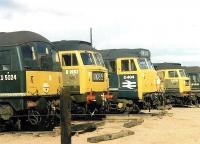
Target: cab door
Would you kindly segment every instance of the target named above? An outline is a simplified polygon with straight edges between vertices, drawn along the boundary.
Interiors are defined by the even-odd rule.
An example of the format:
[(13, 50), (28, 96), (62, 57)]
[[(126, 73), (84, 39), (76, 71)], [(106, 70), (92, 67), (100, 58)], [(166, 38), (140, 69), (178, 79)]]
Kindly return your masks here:
[(134, 99), (138, 99), (138, 85), (137, 70), (134, 59), (130, 58), (119, 58), (121, 59), (117, 59), (117, 73), (119, 77), (119, 97), (123, 98), (127, 98), (132, 100)]
[(18, 93), (25, 93), (25, 87), (24, 82), (25, 84), (24, 72), (23, 72), (16, 68), (16, 64), (17, 66), (19, 64), (18, 57), (15, 56), (11, 50), (0, 50), (0, 92), (2, 93), (6, 93), (10, 94), (12, 93), (18, 95), (20, 94)]
[(63, 52), (59, 53), (61, 61), (62, 70), (63, 76), (63, 86), (69, 86), (71, 90), (72, 93), (80, 93), (80, 72), (79, 63), (80, 63), (77, 58), (77, 54), (74, 50), (74, 52)]
[(165, 80), (165, 85), (166, 91), (180, 92), (179, 91), (179, 81), (178, 74), (176, 70), (168, 70), (170, 71), (166, 71), (166, 74), (167, 76)]
[(112, 91), (118, 91), (119, 89), (119, 78), (117, 74), (116, 65), (117, 65), (115, 60), (110, 60), (112, 61), (104, 61), (105, 63), (105, 65), (108, 70), (109, 85), (109, 90)]

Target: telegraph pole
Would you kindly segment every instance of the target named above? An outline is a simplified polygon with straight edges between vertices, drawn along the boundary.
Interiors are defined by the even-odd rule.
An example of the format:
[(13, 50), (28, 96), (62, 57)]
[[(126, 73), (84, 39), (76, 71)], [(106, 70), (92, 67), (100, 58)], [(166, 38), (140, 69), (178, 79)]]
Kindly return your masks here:
[(91, 45), (93, 45), (92, 36), (92, 28), (90, 28), (90, 41)]
[(71, 98), (70, 94), (69, 89), (68, 87), (63, 87), (62, 92), (60, 98), (60, 102), (61, 118), (61, 144), (71, 144)]

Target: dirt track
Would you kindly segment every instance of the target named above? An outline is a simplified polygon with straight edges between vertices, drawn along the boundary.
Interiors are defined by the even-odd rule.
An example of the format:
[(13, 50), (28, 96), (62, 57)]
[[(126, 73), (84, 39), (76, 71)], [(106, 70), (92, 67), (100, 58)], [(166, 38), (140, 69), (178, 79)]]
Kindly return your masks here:
[[(152, 116), (144, 116), (144, 124), (131, 128), (127, 128), (130, 130), (134, 131), (135, 135), (109, 141), (101, 142), (99, 144), (132, 144), (130, 143), (139, 144), (179, 144), (177, 143), (186, 144), (200, 144), (200, 108), (173, 108), (173, 110), (168, 111), (174, 115), (172, 116), (166, 116), (162, 117)], [(39, 137), (29, 134), (21, 134), (23, 135), (15, 134), (0, 134), (0, 143), (3, 144), (60, 144), (60, 136), (55, 137), (47, 135), (43, 135)], [(123, 123), (121, 120), (116, 122), (110, 121), (106, 121), (106, 125), (93, 132), (76, 135), (72, 137), (72, 144), (87, 144), (87, 138), (89, 137), (107, 133), (118, 132), (123, 129), (126, 129), (122, 127)]]

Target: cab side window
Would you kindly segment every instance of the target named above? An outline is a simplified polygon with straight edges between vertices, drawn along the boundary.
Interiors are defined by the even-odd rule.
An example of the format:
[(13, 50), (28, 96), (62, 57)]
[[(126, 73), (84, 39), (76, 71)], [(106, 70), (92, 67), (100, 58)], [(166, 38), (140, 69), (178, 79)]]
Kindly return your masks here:
[(63, 66), (77, 66), (78, 65), (78, 61), (76, 55), (74, 54), (65, 54), (61, 56), (63, 57), (62, 58)]
[(78, 62), (77, 58), (75, 54), (72, 54), (72, 65), (74, 66), (78, 66)]
[(63, 66), (71, 66), (71, 54), (64, 54), (66, 55), (62, 55)]
[(116, 66), (115, 61), (110, 61), (111, 72), (116, 72)]
[(168, 71), (168, 74), (170, 78), (178, 77), (178, 75), (176, 71)]
[(132, 71), (136, 71), (137, 70), (133, 59), (131, 59), (130, 62), (130, 70)]
[(6, 71), (11, 70), (11, 56), (9, 51), (0, 51), (0, 71)]
[(129, 60), (121, 60), (121, 70), (124, 71), (129, 71)]
[(190, 75), (191, 82), (196, 83), (197, 81), (197, 76), (196, 75), (192, 75), (191, 77)]

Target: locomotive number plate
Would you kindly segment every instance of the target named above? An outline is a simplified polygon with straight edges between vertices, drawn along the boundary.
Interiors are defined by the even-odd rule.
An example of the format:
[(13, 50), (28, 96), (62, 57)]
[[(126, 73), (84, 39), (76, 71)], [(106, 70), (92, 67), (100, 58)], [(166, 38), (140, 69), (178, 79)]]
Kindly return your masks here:
[(103, 82), (104, 80), (104, 73), (102, 72), (93, 72), (92, 75), (92, 80), (95, 82)]
[(17, 80), (17, 78), (16, 74), (8, 74), (6, 75), (0, 75), (0, 81), (10, 81)]

